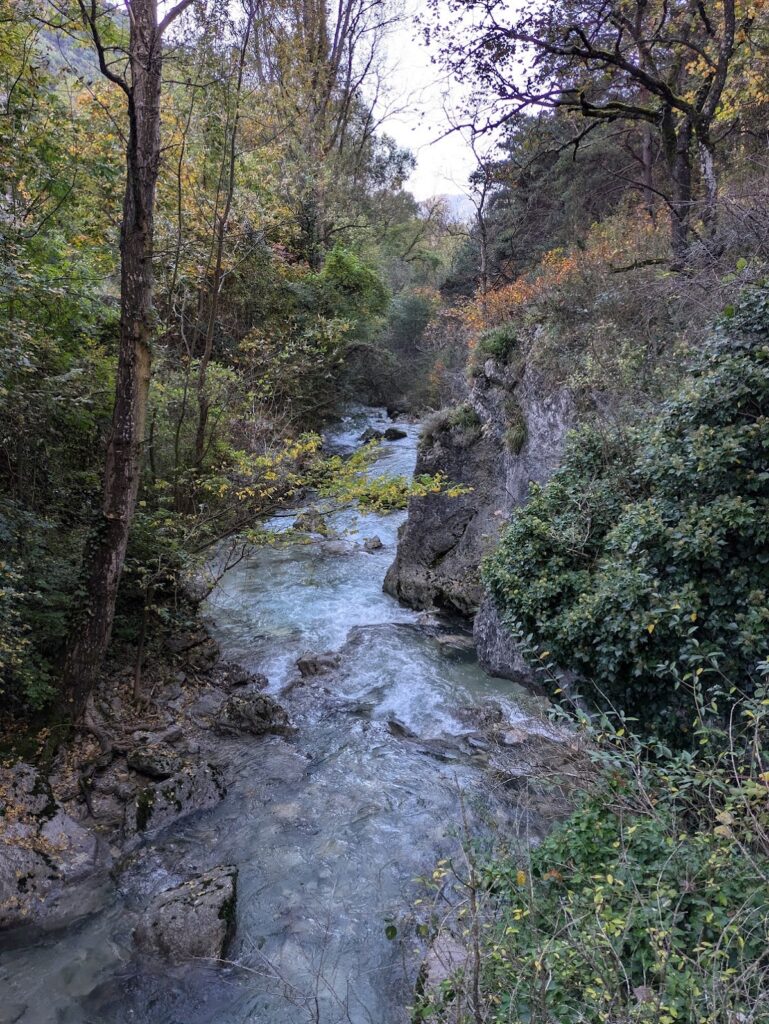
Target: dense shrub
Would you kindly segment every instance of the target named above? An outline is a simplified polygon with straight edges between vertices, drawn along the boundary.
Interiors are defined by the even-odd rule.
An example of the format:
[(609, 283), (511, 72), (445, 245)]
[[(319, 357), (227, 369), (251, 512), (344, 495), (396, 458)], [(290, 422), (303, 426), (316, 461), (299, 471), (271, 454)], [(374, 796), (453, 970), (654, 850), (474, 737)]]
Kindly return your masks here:
[(478, 340), (476, 348), (476, 356), (481, 359), (490, 357), (500, 361), (506, 361), (514, 350), (518, 340), (516, 326), (511, 323), (505, 323), (499, 326), (488, 329), (481, 334)]
[(437, 311), (440, 299), (436, 291), (424, 288), (405, 290), (393, 298), (388, 314), (386, 341), (395, 350), (407, 353), (412, 352), (421, 339), (424, 333)]
[(390, 301), (390, 294), (379, 274), (352, 251), (337, 246), (327, 254), (322, 270), (306, 279), (304, 284), (314, 292), (308, 307), (311, 312), (319, 308), (329, 317), (348, 321), (352, 338), (367, 338), (375, 328), (380, 327)]
[(481, 431), (481, 422), (479, 416), (468, 402), (436, 411), (425, 422), (420, 439), (420, 446), (427, 447), (433, 443), (443, 431), (453, 431), (453, 440), (455, 444), (471, 443), (479, 438)]
[[(463, 856), (442, 863), (434, 876), (444, 895), (428, 928), (450, 926), (467, 947), (466, 964), (436, 992), (425, 993), (414, 1019), (462, 1023), (481, 1020), (495, 1024), (599, 1024), (606, 1021), (647, 1024), (759, 1024), (769, 1018), (769, 894), (769, 816), (767, 812), (767, 775), (762, 757), (769, 720), (765, 686), (752, 699), (740, 702), (730, 734), (710, 727), (700, 730), (698, 753), (673, 755), (616, 729), (609, 720), (585, 722), (595, 764), (593, 781), (572, 812), (534, 851), (499, 838), (489, 850), (463, 837)], [(445, 880), (456, 879), (456, 921), (446, 913)]]
[(749, 680), (766, 651), (769, 628), (769, 304), (766, 288), (756, 288), (728, 313), (690, 378), (650, 425), (627, 436), (584, 430), (572, 439), (561, 469), (546, 487), (533, 487), (528, 505), (516, 511), (498, 549), (485, 565), (485, 578), (509, 625), (529, 636), (561, 666), (574, 671), (604, 699), (678, 737), (691, 721), (689, 690), (696, 681), (707, 692), (724, 678)]

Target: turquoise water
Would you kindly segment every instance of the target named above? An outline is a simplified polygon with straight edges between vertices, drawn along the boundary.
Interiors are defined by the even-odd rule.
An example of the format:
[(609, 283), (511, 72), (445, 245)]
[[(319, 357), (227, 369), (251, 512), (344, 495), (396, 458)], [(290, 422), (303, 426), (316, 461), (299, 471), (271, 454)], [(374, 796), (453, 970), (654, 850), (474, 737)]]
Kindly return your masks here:
[[(405, 1009), (418, 960), (411, 951), (414, 943), (387, 940), (385, 922), (403, 912), (418, 877), (451, 845), (460, 819), (458, 790), (493, 816), (503, 816), (481, 767), (467, 754), (434, 757), (428, 745), (394, 736), (388, 724), (393, 718), (421, 739), (444, 741), (468, 731), (461, 709), (491, 698), (504, 704), (511, 719), (528, 717), (526, 697), (510, 683), (485, 676), (463, 644), (446, 643), (441, 630), (381, 592), (404, 514), (362, 515), (345, 510), (328, 518), (343, 540), (258, 549), (227, 575), (207, 605), (213, 631), (226, 657), (266, 673), (276, 694), (296, 678), (295, 661), (303, 652), (333, 650), (341, 655), (340, 669), (282, 697), (298, 729), (289, 743), (279, 739), (222, 742), (233, 780), (223, 803), (152, 838), (137, 851), (102, 910), (68, 932), (0, 956), (0, 1019), (28, 1024), (125, 1024), (298, 1024), (302, 1022), (388, 1024), (407, 1020)], [(223, 862), (239, 866), (238, 926), (229, 966), (198, 962), (175, 969), (134, 958), (130, 935), (138, 913), (154, 894), (195, 872)], [(328, 432), (327, 445), (341, 452), (353, 451), (365, 426), (389, 426), (383, 411), (359, 409)], [(412, 473), (419, 427), (409, 424), (407, 439), (384, 444), (372, 472)], [(377, 535), (384, 547), (371, 555), (362, 549), (361, 539)], [(285, 530), (291, 520), (275, 519), (274, 530)]]

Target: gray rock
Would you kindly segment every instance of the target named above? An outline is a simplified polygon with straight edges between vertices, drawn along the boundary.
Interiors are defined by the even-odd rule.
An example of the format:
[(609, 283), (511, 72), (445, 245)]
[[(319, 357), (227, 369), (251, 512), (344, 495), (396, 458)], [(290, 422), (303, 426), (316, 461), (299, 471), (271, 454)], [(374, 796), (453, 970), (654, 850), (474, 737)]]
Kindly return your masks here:
[[(28, 765), (20, 764), (0, 771), (0, 929), (30, 924), (54, 927), (83, 915), (93, 909), (92, 902), (79, 894), (74, 900), (69, 898), (75, 884), (82, 882), (107, 865), (107, 858), (94, 833), (72, 818), (54, 799), (35, 769)], [(96, 899), (98, 889), (94, 884), (91, 895)]]
[(319, 535), (325, 537), (335, 536), (328, 526), (322, 513), (315, 509), (309, 509), (299, 514), (292, 525), (292, 529), (299, 532)]
[(193, 607), (197, 608), (209, 595), (211, 591), (211, 581), (204, 573), (193, 573), (182, 577), (179, 581), (179, 587), (181, 596), (188, 601)]
[(261, 673), (252, 673), (240, 665), (224, 663), (217, 666), (216, 684), (227, 690), (241, 689), (247, 687), (255, 689), (265, 689), (269, 684), (267, 677)]
[(221, 772), (216, 766), (209, 764), (200, 764), (186, 768), (171, 778), (153, 783), (143, 788), (126, 808), (124, 832), (129, 837), (165, 826), (190, 814), (214, 806), (222, 799), (226, 792)]
[(474, 650), (474, 641), (472, 635), (467, 633), (453, 632), (439, 632), (435, 637), (436, 641), (440, 646), (468, 652)]
[(347, 541), (337, 539), (335, 540), (329, 540), (324, 543), (323, 550), (325, 554), (332, 555), (351, 555), (355, 553), (355, 545)]
[(234, 932), (237, 891), (237, 868), (230, 866), (221, 866), (160, 894), (146, 911), (133, 933), (135, 944), (142, 952), (159, 956), (165, 960), (176, 964), (199, 958), (223, 959)]
[[(465, 427), (441, 417), (420, 443), (415, 474), (444, 474), (450, 480), (473, 489), (454, 499), (438, 493), (410, 500), (407, 521), (400, 529), (396, 558), (385, 579), (385, 591), (417, 609), (443, 608), (474, 616), (482, 602), (483, 590), (479, 574), (480, 561), (496, 546), (501, 530), (513, 508), (527, 500), (530, 481), (545, 482), (558, 464), (566, 435), (575, 418), (575, 403), (569, 390), (550, 387), (539, 372), (527, 366), (501, 366), (490, 359), (474, 382), (468, 399), (482, 426)], [(516, 430), (516, 444), (510, 439)]]
[(397, 441), (406, 438), (408, 435), (407, 431), (394, 427), (388, 427), (383, 434), (383, 439), (387, 441)]
[(380, 538), (377, 535), (364, 539), (363, 546), (365, 551), (369, 553), (382, 549), (384, 545)]
[(484, 593), (473, 627), (473, 634), (479, 662), (482, 668), (492, 675), (512, 680), (533, 688), (540, 688), (540, 681), (536, 672), (525, 660), (517, 642), (504, 626), (494, 602), (490, 594)]
[(179, 772), (182, 766), (182, 759), (178, 753), (165, 743), (156, 743), (154, 744), (143, 744), (128, 752), (126, 760), (129, 767), (151, 778), (158, 779), (166, 779)]
[(210, 670), (219, 657), (219, 649), (216, 641), (202, 630), (198, 630), (169, 636), (165, 641), (165, 645), (169, 651), (179, 656), (187, 667), (193, 671), (206, 672)]
[(246, 733), (256, 736), (264, 735), (270, 733), (281, 734), (290, 731), (290, 723), (287, 713), (274, 699), (263, 693), (249, 693), (240, 695), (232, 695), (223, 703), (214, 717), (213, 726), (215, 731), (223, 735), (240, 735)]
[(432, 990), (437, 988), (457, 971), (464, 967), (468, 960), (468, 951), (465, 946), (447, 932), (442, 932), (435, 939), (428, 950), (423, 966), (424, 986), (426, 990)]
[(359, 440), (364, 443), (368, 443), (372, 441), (379, 441), (383, 439), (384, 435), (382, 432), (373, 428), (368, 428), (360, 435)]
[(399, 738), (416, 739), (418, 738), (416, 733), (404, 723), (395, 717), (393, 717), (387, 720), (387, 727), (391, 734)]
[(158, 731), (136, 730), (131, 734), (131, 738), (136, 742), (137, 746), (164, 743), (166, 744), (175, 742), (183, 737), (184, 731), (180, 725), (176, 723), (172, 723), (164, 729)]
[(341, 663), (341, 659), (340, 655), (333, 652), (326, 652), (324, 653), (307, 653), (303, 655), (297, 660), (296, 665), (300, 673), (303, 678), (324, 674), (338, 668)]
[(511, 748), (519, 746), (527, 742), (530, 738), (530, 734), (522, 728), (509, 728), (498, 735), (498, 741), (500, 745)]

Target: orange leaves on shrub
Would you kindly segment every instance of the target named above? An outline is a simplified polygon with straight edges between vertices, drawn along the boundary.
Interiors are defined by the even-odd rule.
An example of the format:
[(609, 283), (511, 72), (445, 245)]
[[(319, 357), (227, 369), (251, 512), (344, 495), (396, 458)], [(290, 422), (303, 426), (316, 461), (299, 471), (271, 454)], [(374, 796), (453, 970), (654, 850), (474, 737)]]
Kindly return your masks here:
[(481, 332), (520, 318), (538, 304), (556, 297), (563, 300), (563, 290), (577, 287), (610, 271), (615, 264), (631, 262), (634, 253), (643, 256), (655, 249), (658, 230), (645, 215), (639, 212), (620, 216), (593, 226), (582, 247), (568, 250), (557, 248), (545, 253), (538, 265), (515, 280), (483, 295), (478, 293), (460, 309), (460, 316), (468, 334), (469, 348), (474, 348)]

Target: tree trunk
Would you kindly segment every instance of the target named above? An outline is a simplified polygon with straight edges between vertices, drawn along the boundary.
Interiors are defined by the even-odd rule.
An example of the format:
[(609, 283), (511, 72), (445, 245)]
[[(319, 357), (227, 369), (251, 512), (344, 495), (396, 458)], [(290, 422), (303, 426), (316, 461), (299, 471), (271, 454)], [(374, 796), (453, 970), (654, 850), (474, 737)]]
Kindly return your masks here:
[(645, 207), (652, 223), (656, 221), (654, 179), (654, 143), (651, 125), (642, 125), (642, 149), (641, 154), (643, 173)]
[(106, 455), (101, 515), (85, 551), (84, 599), (70, 635), (64, 663), (64, 684), (77, 713), (81, 712), (96, 680), (110, 640), (119, 584), (138, 493), (150, 377), (151, 355), (153, 276), (152, 267), (154, 201), (160, 154), (161, 43), (158, 32), (156, 0), (133, 0), (130, 34), (131, 86), (127, 89), (129, 125), (126, 184), (121, 235), (121, 310), (115, 406)]
[(718, 187), (718, 180), (712, 143), (708, 130), (699, 129), (696, 136), (701, 174), (705, 193), (702, 220), (707, 234), (712, 235), (715, 231), (717, 215)]
[(674, 145), (665, 147), (671, 172), (673, 187), (673, 196), (670, 204), (671, 212), (671, 241), (675, 267), (681, 268), (685, 262), (690, 240), (692, 201), (692, 170), (691, 163), (692, 129), (691, 123), (687, 118), (674, 134)]

